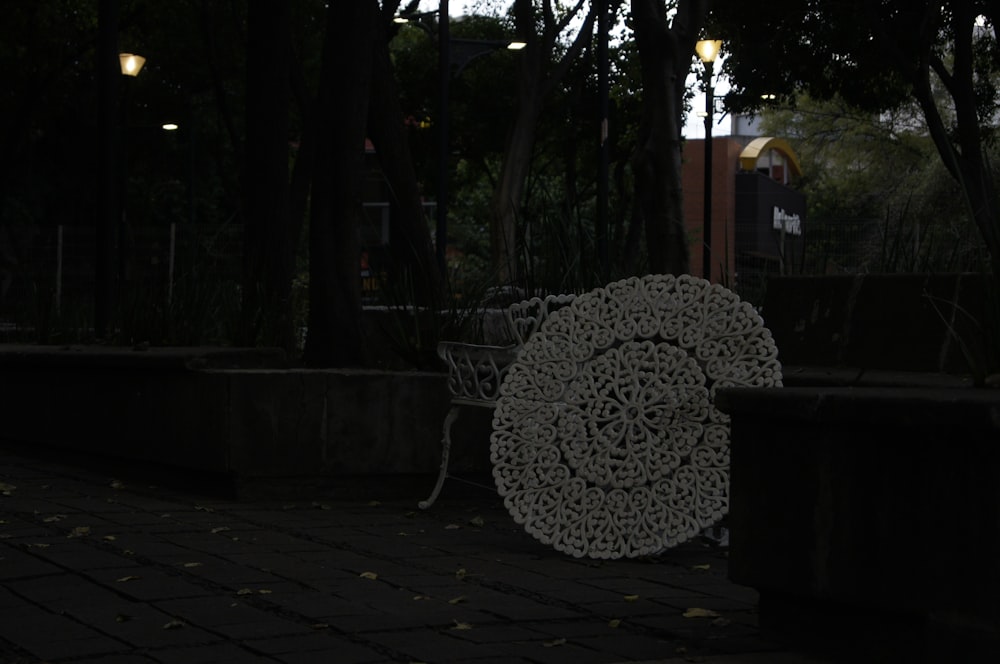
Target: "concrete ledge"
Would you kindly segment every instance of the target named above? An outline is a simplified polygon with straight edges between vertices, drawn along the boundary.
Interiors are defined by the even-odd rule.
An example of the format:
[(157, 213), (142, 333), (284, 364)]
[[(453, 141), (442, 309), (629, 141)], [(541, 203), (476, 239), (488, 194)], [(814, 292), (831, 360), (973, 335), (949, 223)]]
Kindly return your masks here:
[(936, 661), (922, 657), (929, 652), (956, 654), (937, 661), (966, 661), (960, 648), (974, 642), (1000, 652), (1000, 609), (995, 601), (1000, 591), (1000, 456), (1000, 390), (950, 388), (832, 387), (719, 390), (716, 404), (731, 416), (730, 579), (759, 590), (761, 627), (788, 637), (826, 638), (829, 643), (855, 631), (842, 629), (845, 620), (875, 620), (881, 629), (868, 635), (892, 651), (892, 644), (908, 644), (914, 657), (882, 661)]
[[(216, 474), (240, 486), (292, 483), (330, 486), (376, 475), (402, 485), (409, 476), (428, 493), (440, 461), (441, 426), (449, 405), (445, 374), (436, 372), (275, 368), (286, 364), (281, 351), (245, 349), (130, 349), (0, 347), (0, 401), (4, 418), (0, 439), (23, 446), (92, 454)], [(488, 472), (488, 412), (481, 418), (464, 416), (455, 427), (454, 467), (457, 472)]]

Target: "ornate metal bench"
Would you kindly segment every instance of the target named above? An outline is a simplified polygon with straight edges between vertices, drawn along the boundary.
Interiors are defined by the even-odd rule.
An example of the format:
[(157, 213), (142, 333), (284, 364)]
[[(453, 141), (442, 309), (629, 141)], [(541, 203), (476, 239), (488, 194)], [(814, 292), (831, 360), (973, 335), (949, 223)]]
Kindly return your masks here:
[(439, 472), (436, 483), (429, 497), (418, 504), (421, 509), (427, 509), (436, 501), (448, 473), (451, 444), (451, 430), (463, 406), (494, 408), (504, 376), (525, 343), (551, 313), (573, 301), (574, 295), (563, 294), (532, 298), (511, 304), (504, 311), (507, 333), (512, 342), (504, 346), (471, 344), (451, 341), (441, 342), (436, 350), (448, 369), (448, 387), (451, 394), (451, 406), (443, 424), (442, 454)]
[(725, 288), (691, 276), (652, 275), (622, 280), (576, 297), (572, 303), (547, 317), (504, 372), (494, 413), (491, 454), (495, 484), (513, 518), (538, 540), (576, 557), (613, 558), (649, 555), (684, 542), (716, 524), (729, 510), (729, 417), (714, 407), (714, 396), (719, 387), (780, 387), (782, 375), (774, 340), (753, 307)]

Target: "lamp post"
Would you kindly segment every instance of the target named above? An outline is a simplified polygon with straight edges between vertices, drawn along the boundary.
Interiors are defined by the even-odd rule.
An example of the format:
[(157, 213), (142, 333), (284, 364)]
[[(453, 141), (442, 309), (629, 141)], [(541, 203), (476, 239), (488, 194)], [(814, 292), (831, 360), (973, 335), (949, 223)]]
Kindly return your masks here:
[[(449, 190), (449, 113), (450, 85), (452, 76), (456, 76), (474, 59), (500, 49), (519, 50), (526, 46), (525, 42), (498, 40), (453, 39), (450, 35), (449, 0), (440, 0), (438, 10), (394, 17), (396, 23), (409, 23), (411, 18), (437, 13), (439, 18), (438, 25), (439, 82), (438, 117), (436, 122), (438, 151), (438, 182), (437, 191), (435, 245), (438, 267), (442, 275), (446, 275), (447, 269), (446, 260)], [(430, 33), (429, 29), (417, 23), (421, 28)], [(452, 72), (453, 65), (457, 68)]]
[(701, 40), (696, 43), (696, 51), (705, 66), (705, 74), (704, 81), (706, 102), (705, 107), (704, 171), (704, 207), (703, 234), (703, 274), (705, 279), (711, 280), (711, 274), (712, 192), (712, 135), (714, 100), (714, 90), (712, 84), (712, 78), (714, 62), (722, 46), (722, 40)]

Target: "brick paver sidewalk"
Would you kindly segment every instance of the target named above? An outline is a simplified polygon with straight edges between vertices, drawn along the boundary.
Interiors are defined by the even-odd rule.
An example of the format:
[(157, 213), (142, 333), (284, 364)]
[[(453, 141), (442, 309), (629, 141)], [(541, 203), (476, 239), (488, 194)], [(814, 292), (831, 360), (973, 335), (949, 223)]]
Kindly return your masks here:
[(588, 663), (651, 661), (790, 663), (810, 660), (779, 650), (759, 637), (755, 620), (756, 593), (726, 580), (726, 550), (701, 541), (651, 559), (602, 562), (572, 559), (536, 542), (513, 523), (496, 494), (445, 496), (429, 512), (416, 509), (417, 496), (407, 502), (235, 501), (197, 492), (151, 487), (147, 478), (44, 461), (9, 451), (0, 460), (0, 662), (208, 663), (233, 662), (487, 662)]

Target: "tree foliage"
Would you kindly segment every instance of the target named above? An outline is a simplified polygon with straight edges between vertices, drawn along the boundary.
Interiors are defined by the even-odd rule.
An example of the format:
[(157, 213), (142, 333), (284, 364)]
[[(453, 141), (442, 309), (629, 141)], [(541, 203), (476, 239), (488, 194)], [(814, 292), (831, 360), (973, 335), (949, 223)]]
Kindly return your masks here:
[(957, 182), (948, 176), (930, 138), (925, 134), (919, 108), (911, 102), (892, 112), (875, 113), (854, 108), (838, 97), (821, 102), (799, 94), (793, 107), (773, 106), (762, 112), (761, 125), (764, 134), (794, 138), (804, 174), (797, 186), (806, 196), (809, 218), (804, 269), (811, 273), (921, 272), (974, 271), (985, 267), (982, 243), (971, 220), (955, 202), (962, 197)]
[(726, 69), (735, 86), (727, 101), (736, 111), (760, 107), (762, 94), (775, 94), (790, 100), (800, 90), (821, 101), (838, 96), (855, 107), (876, 112), (897, 108), (907, 99), (915, 101), (923, 114), (924, 125), (947, 172), (959, 183), (967, 207), (991, 255), (993, 272), (1000, 275), (1000, 211), (995, 178), (986, 156), (986, 147), (996, 140), (996, 109), (1000, 100), (1000, 49), (997, 38), (997, 4), (988, 0), (811, 0), (807, 2), (771, 2), (750, 12), (733, 0), (717, 0), (713, 6), (712, 26), (726, 41)]

